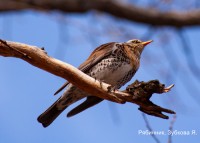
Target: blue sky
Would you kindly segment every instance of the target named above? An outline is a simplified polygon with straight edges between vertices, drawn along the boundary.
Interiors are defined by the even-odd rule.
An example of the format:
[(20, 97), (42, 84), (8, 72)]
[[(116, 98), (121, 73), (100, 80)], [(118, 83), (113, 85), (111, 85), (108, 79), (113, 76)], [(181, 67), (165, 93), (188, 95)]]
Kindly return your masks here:
[[(107, 142), (139, 142), (143, 143), (147, 142), (151, 143), (155, 142), (151, 136), (143, 135), (138, 135), (138, 130), (147, 130), (140, 111), (137, 110), (138, 106), (128, 103), (124, 105), (117, 104), (106, 101), (72, 118), (66, 118), (66, 114), (69, 109), (59, 116), (53, 124), (47, 128), (43, 128), (37, 121), (37, 117), (59, 97), (52, 94), (66, 81), (58, 77), (34, 67), (19, 59), (0, 57), (0, 116), (0, 142), (31, 143), (50, 142), (48, 143), (59, 142), (90, 143), (94, 142), (98, 143)], [(77, 67), (77, 66), (83, 62), (96, 46), (111, 41), (118, 41), (120, 42), (130, 40), (120, 36), (106, 37), (96, 34), (90, 36), (91, 33), (87, 33), (88, 29), (97, 28), (100, 32), (103, 27), (100, 22), (95, 26), (91, 24), (91, 13), (84, 15), (67, 15), (66, 17), (59, 14), (43, 14), (32, 12), (22, 12), (20, 13), (5, 13), (0, 15), (0, 35), (2, 39), (20, 42), (41, 47), (45, 47), (45, 49), (50, 56), (60, 59)], [(197, 135), (177, 135), (172, 137), (174, 143), (181, 142), (192, 142), (196, 143), (200, 136), (199, 113), (199, 83), (194, 76), (191, 75), (187, 66), (185, 57), (180, 46), (178, 38), (172, 34), (172, 40), (166, 45), (161, 44), (156, 36), (168, 30), (174, 31), (174, 29), (167, 29), (162, 31), (155, 31), (155, 36), (150, 37), (155, 41), (146, 48), (142, 56), (141, 67), (135, 76), (132, 81), (136, 79), (142, 80), (159, 79), (164, 83), (168, 84), (175, 83), (174, 89), (169, 93), (161, 95), (154, 95), (152, 99), (155, 103), (167, 108), (174, 109), (177, 113), (177, 119), (173, 128), (178, 131), (187, 131), (196, 130)], [(200, 29), (197, 27), (183, 30), (188, 35), (195, 59), (198, 63), (200, 50), (199, 45)], [(172, 71), (168, 58), (174, 58), (166, 55), (160, 47), (173, 50), (179, 60), (177, 74), (174, 73), (174, 78), (164, 79), (166, 72)], [(165, 120), (149, 116), (147, 116), (154, 131), (164, 131), (167, 133), (172, 116), (170, 114), (170, 120)], [(148, 28), (144, 25), (134, 24), (123, 20), (119, 25), (126, 25), (130, 30), (135, 32), (133, 35), (140, 33), (144, 34)], [(158, 136), (161, 142), (167, 142), (168, 136), (163, 135)], [(182, 82), (188, 82), (191, 87), (188, 91)], [(114, 22), (109, 20), (109, 16), (102, 16), (109, 22)], [(194, 99), (190, 94), (197, 96)]]

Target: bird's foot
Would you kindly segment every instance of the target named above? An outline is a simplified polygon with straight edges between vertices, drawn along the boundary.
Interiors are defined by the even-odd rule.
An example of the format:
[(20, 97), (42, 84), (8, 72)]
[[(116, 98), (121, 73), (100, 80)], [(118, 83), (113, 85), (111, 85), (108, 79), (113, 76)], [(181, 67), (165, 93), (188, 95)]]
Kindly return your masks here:
[(94, 78), (96, 82), (96, 80), (100, 82), (100, 85), (102, 89), (102, 84), (104, 81), (105, 80), (100, 80), (95, 77)]
[(44, 47), (39, 48), (46, 54), (47, 54), (47, 53)]
[(117, 87), (115, 86), (111, 86), (113, 85), (107, 87), (108, 92), (111, 92), (117, 90)]

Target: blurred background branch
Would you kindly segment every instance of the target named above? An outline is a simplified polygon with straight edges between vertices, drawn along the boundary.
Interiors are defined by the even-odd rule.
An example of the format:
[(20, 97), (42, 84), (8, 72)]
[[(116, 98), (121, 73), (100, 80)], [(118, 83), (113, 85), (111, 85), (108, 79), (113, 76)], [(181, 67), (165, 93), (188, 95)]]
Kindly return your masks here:
[(200, 10), (193, 10), (186, 12), (170, 11), (166, 11), (164, 12), (154, 8), (142, 7), (137, 6), (132, 3), (132, 4), (128, 3), (124, 3), (120, 1), (114, 0), (54, 0), (56, 1), (48, 0), (42, 0), (44, 1), (36, 0), (2, 0), (1, 3), (0, 7), (0, 11), (15, 11), (31, 9), (34, 10), (49, 11), (53, 11), (55, 10), (67, 13), (83, 13), (87, 12), (91, 10), (96, 10), (105, 13), (110, 14), (119, 18), (121, 18), (136, 22), (143, 23), (156, 26), (171, 26), (175, 27), (194, 26), (199, 25), (200, 23), (199, 18), (200, 20)]

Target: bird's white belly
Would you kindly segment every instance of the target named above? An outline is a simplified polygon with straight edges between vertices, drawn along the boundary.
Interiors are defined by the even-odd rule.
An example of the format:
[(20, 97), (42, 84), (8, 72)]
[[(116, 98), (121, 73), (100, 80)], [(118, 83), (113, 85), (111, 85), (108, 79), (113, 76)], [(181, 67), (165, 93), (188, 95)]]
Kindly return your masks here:
[(95, 75), (91, 76), (99, 80), (107, 83), (112, 85), (116, 85), (118, 82), (118, 81), (123, 79), (125, 75), (127, 75), (128, 72), (132, 70), (132, 68), (130, 64), (125, 63), (121, 63), (120, 67), (117, 67), (120, 65), (116, 65), (116, 67), (111, 66), (99, 67), (98, 66), (92, 71), (96, 74)]

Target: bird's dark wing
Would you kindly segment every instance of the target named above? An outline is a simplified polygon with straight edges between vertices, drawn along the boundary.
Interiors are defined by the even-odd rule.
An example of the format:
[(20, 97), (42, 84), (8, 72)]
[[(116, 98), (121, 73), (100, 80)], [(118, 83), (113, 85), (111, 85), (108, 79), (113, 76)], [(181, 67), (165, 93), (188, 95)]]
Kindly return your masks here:
[[(100, 46), (95, 49), (88, 58), (88, 59), (79, 66), (78, 69), (85, 73), (87, 73), (91, 68), (92, 67), (104, 58), (108, 56), (112, 53), (112, 49), (115, 43), (116, 42), (109, 42), (111, 43), (107, 43)], [(54, 94), (55, 95), (57, 94), (65, 88), (69, 83), (70, 82), (67, 82), (57, 90)]]
[(82, 103), (70, 111), (67, 115), (67, 117), (71, 117), (89, 108), (101, 102), (102, 100), (103, 102), (103, 99), (93, 96), (88, 96), (86, 100)]
[(104, 58), (108, 56), (112, 53), (113, 47), (115, 43), (116, 42), (112, 42), (110, 43), (104, 44), (96, 48), (91, 54), (85, 62), (80, 65), (78, 69), (84, 72), (85, 73), (86, 73), (95, 65)]
[[(108, 56), (112, 53), (113, 45), (114, 47), (115, 42), (111, 42), (111, 43), (104, 44), (95, 49), (91, 54), (86, 61), (79, 66), (78, 69), (85, 73), (86, 73), (95, 65), (104, 58)], [(95, 96), (89, 96), (84, 102), (70, 111), (67, 115), (69, 117), (70, 117), (79, 113), (103, 101), (104, 100)], [(55, 94), (59, 93), (62, 90), (70, 83), (66, 82)]]
[(56, 95), (66, 87), (69, 83), (70, 82), (66, 82), (53, 94)]

